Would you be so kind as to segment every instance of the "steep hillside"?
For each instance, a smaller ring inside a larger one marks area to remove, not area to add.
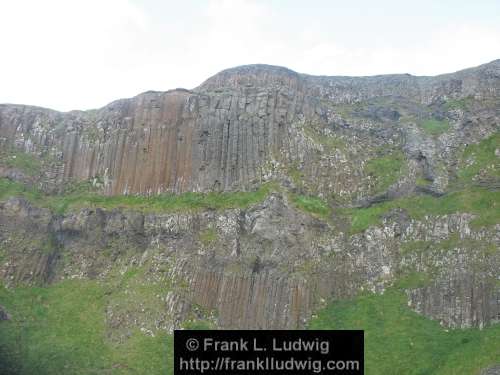
[[[62,113],[42,108],[8,104],[0,105],[0,296],[0,365],[5,373],[154,373],[169,366],[161,358],[171,349],[169,332],[180,327],[241,328],[366,328],[369,373],[436,374],[476,373],[500,362],[498,323],[500,319],[500,59],[478,67],[435,77],[396,75],[368,77],[315,77],[272,66],[254,64],[221,71],[194,89],[143,93],[134,98],[119,100],[97,110]],[[376,345],[382,337],[403,344],[398,355]],[[434,369],[424,366],[436,350],[431,341],[441,342]],[[409,328],[413,324],[429,332],[427,336]]]
[[[362,168],[367,160],[401,151],[406,158],[410,168],[406,175],[410,178],[420,171],[435,190],[443,191],[448,185],[448,170],[465,144],[478,142],[496,130],[498,115],[500,64],[498,60],[489,64],[452,74],[435,77],[415,77],[408,75],[365,77],[318,77],[302,75],[283,68],[260,65],[240,67],[220,72],[193,91],[180,89],[164,92],[148,92],[131,99],[119,100],[96,111],[60,113],[28,106],[4,105],[0,106],[0,136],[3,144],[42,157],[47,165],[43,182],[59,188],[72,179],[80,181],[96,178],[103,182],[103,191],[108,194],[124,194],[131,193],[154,194],[165,192],[248,190],[268,179],[279,177],[287,172],[300,172],[315,191],[324,195],[336,194],[341,198],[357,198],[371,194],[370,171]],[[388,187],[381,183],[380,190]]]

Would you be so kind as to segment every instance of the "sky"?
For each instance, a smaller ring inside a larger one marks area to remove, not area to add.
[[[158,0],[0,0],[0,103],[15,103],[42,106],[62,111],[99,108],[116,99],[133,96],[148,90],[163,91],[180,87],[191,89],[219,71],[238,65],[261,63],[284,66],[299,72],[317,75],[370,75],[394,73],[408,73],[416,75],[436,75],[479,65],[500,58],[500,1],[433,0],[405,1],[401,0],[351,1],[239,0],[172,1]]]

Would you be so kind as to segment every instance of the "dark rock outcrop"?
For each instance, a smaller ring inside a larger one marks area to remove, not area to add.
[[[203,211],[196,213],[160,214],[115,210],[83,209],[61,216],[48,214],[46,210],[34,208],[26,201],[12,198],[0,206],[0,246],[8,249],[6,255],[8,261],[0,265],[0,277],[6,284],[56,282],[66,279],[94,279],[107,280],[111,275],[140,267],[145,269],[145,283],[154,285],[157,280],[165,278],[170,286],[162,289],[152,298],[157,301],[154,318],[139,312],[121,316],[119,307],[111,306],[113,326],[140,324],[150,330],[161,327],[170,329],[185,320],[196,306],[217,312],[216,325],[226,328],[298,328],[304,326],[315,309],[328,299],[340,299],[354,296],[362,290],[381,292],[403,276],[418,273],[433,276],[423,285],[407,286],[409,306],[447,326],[460,327],[481,327],[498,321],[500,316],[500,293],[495,278],[500,267],[500,254],[489,249],[500,246],[499,228],[473,230],[470,226],[473,215],[461,214],[429,217],[424,220],[413,220],[399,211],[387,216],[382,227],[372,227],[362,233],[351,236],[338,232],[331,226],[291,207],[285,196],[274,194],[262,203],[245,210]],[[203,242],[203,232],[213,230],[214,240]],[[414,251],[403,250],[416,244]]]
[[[352,193],[366,195],[366,180],[357,165],[369,158],[374,148],[388,143],[405,145],[408,156],[420,154],[427,159],[428,172],[442,189],[446,184],[437,165],[461,142],[482,138],[483,134],[492,131],[492,124],[498,120],[498,113],[488,111],[489,119],[483,119],[480,112],[456,121],[458,127],[470,122],[466,128],[450,137],[437,140],[400,121],[402,114],[421,116],[429,105],[451,99],[456,100],[472,97],[482,101],[499,100],[500,62],[496,61],[479,67],[435,77],[418,77],[407,75],[393,75],[369,77],[319,77],[299,74],[284,68],[264,65],[252,65],[229,69],[217,74],[192,91],[180,89],[164,92],[147,92],[130,99],[118,100],[98,110],[61,113],[41,108],[17,105],[0,105],[0,144],[13,146],[51,161],[42,179],[47,187],[61,187],[68,179],[85,180],[98,177],[104,181],[105,192],[111,194],[175,192],[249,189],[278,174],[274,168],[297,165],[320,193],[331,191],[340,196]],[[365,109],[354,111],[354,119],[343,116],[344,107],[374,100],[391,100],[396,104],[387,108],[371,104]],[[332,131],[348,147],[333,152],[321,143],[321,138],[328,138]],[[311,131],[318,132],[319,141],[310,135]]]
[[[4,307],[0,305],[0,321],[5,320],[10,320],[11,318],[9,314],[7,312]]]

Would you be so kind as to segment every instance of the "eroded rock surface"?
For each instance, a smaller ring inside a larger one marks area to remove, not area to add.
[[[476,142],[497,129],[499,114],[500,61],[496,60],[486,65],[436,77],[416,77],[408,75],[395,75],[368,77],[318,77],[299,74],[284,68],[262,65],[253,65],[230,69],[217,74],[192,91],[180,89],[164,92],[147,92],[130,99],[118,100],[98,110],[61,113],[41,108],[18,105],[0,105],[0,144],[13,146],[43,158],[47,163],[41,183],[48,189],[61,187],[69,180],[101,179],[107,194],[178,192],[192,191],[247,190],[269,179],[290,176],[291,170],[298,170],[311,190],[325,196],[334,194],[343,199],[361,198],[371,194],[370,179],[361,168],[367,160],[394,148],[402,149],[409,160],[415,161],[415,168],[410,170],[410,178],[420,171],[432,182],[431,188],[442,192],[448,185],[447,168],[452,168],[453,155],[463,144]],[[449,121],[454,131],[437,137],[426,133],[417,124],[425,118]],[[472,98],[476,107],[472,112],[445,106],[446,101],[459,101]]]
[[[500,244],[499,227],[474,231],[470,226],[471,214],[457,214],[414,220],[402,215],[392,215],[379,227],[372,227],[361,233],[351,236],[338,232],[328,224],[290,207],[285,195],[274,194],[262,203],[248,209],[171,214],[148,214],[117,210],[85,209],[61,216],[52,216],[45,210],[32,207],[28,202],[14,198],[0,205],[0,238],[8,260],[0,268],[0,278],[12,285],[21,282],[55,282],[70,278],[106,280],[114,275],[139,268],[144,270],[143,283],[153,285],[168,280],[168,287],[160,288],[152,298],[158,304],[143,301],[149,312],[131,309],[118,301],[109,306],[110,325],[114,327],[138,324],[149,331],[160,328],[171,329],[190,316],[196,306],[216,313],[216,325],[226,328],[303,328],[314,310],[325,300],[347,298],[367,289],[380,293],[403,277],[426,275],[424,282],[406,287],[410,307],[448,326],[461,327],[481,327],[498,321],[500,316],[500,293],[497,282],[500,256],[497,250]],[[209,241],[203,241],[203,233],[211,229],[215,236]]]
[[[134,326],[151,335],[158,329],[172,330],[186,320],[203,316],[223,328],[303,328],[314,311],[326,301],[351,297],[365,290],[381,293],[397,284],[406,292],[410,308],[449,327],[481,327],[500,321],[500,223],[472,224],[478,218],[472,207],[413,218],[406,209],[395,206],[383,215],[382,221],[350,234],[350,224],[334,212],[328,217],[306,213],[290,201],[297,195],[322,199],[335,209],[364,208],[410,196],[441,196],[464,187],[463,168],[484,163],[470,174],[467,186],[497,192],[500,146],[495,146],[495,160],[485,162],[483,153],[467,154],[468,150],[498,134],[500,114],[500,59],[479,67],[435,77],[396,75],[369,77],[313,77],[274,66],[252,65],[222,71],[193,90],[180,89],[164,92],[147,92],[130,99],[119,100],[97,110],[64,112],[19,105],[0,105],[0,175],[5,181],[55,194],[78,182],[89,182],[104,195],[237,191],[250,191],[271,180],[281,187],[261,202],[238,209],[165,212],[119,208],[79,207],[61,213],[18,197],[23,191],[7,192],[0,202],[0,280],[8,286],[56,283],[66,279],[101,280],[109,285],[105,319],[111,337],[122,341]],[[35,159],[37,168],[30,168],[26,155]]]

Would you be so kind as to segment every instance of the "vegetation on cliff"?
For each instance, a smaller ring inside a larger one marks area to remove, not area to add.
[[[365,329],[365,363],[366,373],[370,375],[387,375],[392,374],[419,375],[423,374],[436,375],[475,374],[500,358],[500,349],[498,338],[500,334],[500,326],[489,327],[481,331],[476,329],[445,329],[437,323],[419,315],[407,307],[406,295],[396,287],[386,291],[383,295],[367,293],[352,299],[332,303],[319,312],[309,325],[310,329]]]
[[[109,339],[105,322],[106,316],[105,312],[106,300],[116,297],[108,285],[98,281],[69,280],[47,287],[20,287],[12,290],[0,287],[0,299],[13,317],[11,321],[0,322],[0,373],[7,375],[20,374],[76,374],[105,373],[110,372],[118,374],[137,373],[159,374],[172,373],[173,351],[173,341],[171,336],[166,333],[157,333],[154,337],[146,335],[138,329],[130,332],[130,336],[122,342],[114,342]]]
[[[495,226],[500,223],[498,97],[499,60],[481,67],[437,78],[402,75],[371,77],[313,77],[270,66],[242,66],[212,78],[194,91],[147,92],[131,99],[120,100],[98,110],[64,113],[22,106],[0,105],[0,286],[0,303],[12,317],[0,323],[0,372],[5,374],[172,373],[172,328],[257,327],[301,328],[324,299],[335,298],[309,324],[310,329],[366,329],[367,374],[447,374],[476,373],[499,358],[499,326],[490,326],[498,318],[498,254]],[[442,320],[443,325],[487,328],[458,330],[444,328],[430,318]]]
[[[37,374],[41,375],[58,373],[73,374],[106,373],[127,374],[131,373],[164,374],[173,374],[173,340],[170,334],[158,332],[151,336],[139,330],[131,331],[129,337],[117,343],[109,339],[109,328],[105,326],[107,300],[114,298],[116,292],[107,285],[98,281],[68,280],[48,287],[22,287],[11,290],[0,287],[0,298],[13,320],[0,322],[0,372],[5,375],[16,374]],[[367,293],[350,300],[334,302],[318,312],[309,324],[309,329],[364,329],[366,373],[370,375],[403,374],[413,375],[422,374],[437,375],[474,374],[500,357],[498,342],[500,327],[494,326],[482,330],[470,329],[445,329],[437,323],[415,313],[407,307],[405,294],[395,287],[381,295]],[[203,322],[193,321],[187,328],[206,328],[211,327]]]
[[[397,208],[405,210],[413,219],[420,219],[427,215],[443,215],[464,212],[475,214],[478,216],[471,223],[477,227],[497,224],[500,220],[500,191],[492,191],[481,188],[470,188],[446,194],[441,197],[435,197],[427,195],[416,195],[397,199],[372,205],[367,208],[361,208],[339,209],[339,214],[344,215],[349,218],[351,225],[350,233],[358,233],[373,225],[379,225],[384,215]]]
[[[90,207],[96,207],[108,209],[117,208],[135,210],[143,212],[173,212],[209,209],[220,210],[234,208],[244,208],[262,201],[270,192],[275,190],[276,185],[271,183],[261,185],[257,190],[246,192],[208,193],[200,193],[190,192],[178,195],[174,194],[163,194],[151,196],[131,195],[106,196],[93,192],[85,187],[89,184],[84,183],[84,188],[71,189],[63,194],[46,194],[35,188],[4,178],[0,178],[0,200],[13,196],[23,197],[41,207],[47,207],[60,214],[64,214],[69,210]]]

